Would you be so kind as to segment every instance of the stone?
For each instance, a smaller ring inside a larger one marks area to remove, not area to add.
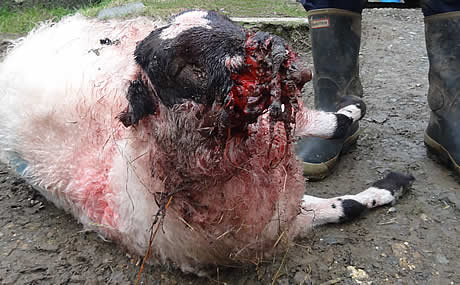
[[[97,18],[102,19],[112,18],[117,17],[125,16],[129,14],[142,12],[145,7],[144,3],[138,2],[134,2],[136,3],[131,3],[121,6],[103,9],[98,13]]]

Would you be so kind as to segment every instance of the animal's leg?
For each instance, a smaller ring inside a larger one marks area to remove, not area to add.
[[[376,182],[368,189],[355,195],[348,195],[327,199],[304,195],[301,207],[301,212],[298,217],[297,225],[300,229],[299,234],[305,233],[313,227],[329,223],[336,223],[348,221],[361,215],[365,210],[388,204],[394,204],[406,191],[410,186],[414,180],[414,176],[391,172],[384,178]]]
[[[364,116],[366,108],[365,104],[362,102],[355,102],[344,107],[335,112],[327,112],[315,110],[310,110],[303,107],[301,109],[297,114],[296,119],[296,136],[306,136],[319,137],[328,139],[341,138],[346,135],[353,122],[360,120]]]

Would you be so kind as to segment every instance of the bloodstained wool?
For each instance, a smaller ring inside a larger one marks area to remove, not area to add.
[[[28,164],[21,173],[49,199],[78,218],[84,225],[121,244],[132,252],[142,255],[147,251],[152,223],[163,222],[152,246],[152,261],[177,264],[183,271],[196,272],[211,265],[256,262],[269,255],[281,234],[292,239],[300,228],[293,224],[299,213],[305,183],[289,137],[294,122],[302,87],[312,76],[306,68],[296,68],[296,56],[281,38],[261,32],[250,32],[213,11],[190,11],[177,16],[180,21],[161,26],[145,18],[126,21],[100,21],[77,16],[66,18],[54,26],[46,26],[32,33],[5,58],[0,70],[0,101],[0,131],[0,159],[8,162],[23,161]]]
[[[230,91],[227,95],[224,100],[225,111],[231,114],[227,116],[229,122],[223,124],[229,126],[238,125],[242,120],[249,124],[254,123],[258,117],[268,110],[271,118],[273,122],[282,121],[288,125],[295,122],[295,115],[298,109],[297,101],[300,100],[301,94],[294,80],[295,78],[292,74],[296,69],[294,63],[296,56],[284,42],[281,38],[269,34],[264,32],[247,32],[245,44],[246,55],[244,59],[244,68],[241,70],[232,71],[231,77],[233,81],[233,85]]]

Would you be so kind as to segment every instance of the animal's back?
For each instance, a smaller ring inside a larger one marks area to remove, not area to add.
[[[38,28],[17,43],[0,65],[0,159],[9,164],[33,183],[48,198],[59,206],[71,211],[85,224],[109,228],[119,221],[112,209],[118,205],[120,187],[114,186],[114,161],[122,159],[119,149],[128,135],[116,117],[126,106],[126,90],[136,71],[133,53],[137,43],[158,26],[155,22],[145,19],[137,19],[129,21],[94,21],[78,15],[67,18],[55,25],[46,24]]]
[[[27,143],[25,132],[40,133],[40,138],[54,139],[51,144],[56,149],[56,144],[68,147],[72,142],[65,141],[66,133],[71,132],[74,139],[82,126],[78,123],[90,118],[96,119],[103,124],[111,124],[117,112],[122,110],[126,88],[136,71],[133,56],[136,42],[142,39],[155,27],[154,23],[148,21],[110,22],[101,22],[93,21],[77,15],[66,19],[55,25],[44,25],[31,32],[26,38],[19,41],[9,53],[0,67],[0,126],[1,130],[0,145],[5,149],[16,152],[21,152],[21,145]],[[106,38],[113,40],[112,45],[104,45],[99,41]],[[34,141],[35,147],[40,147],[40,142]]]

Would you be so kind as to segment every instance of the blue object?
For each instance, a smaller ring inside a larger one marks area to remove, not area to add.
[[[11,154],[9,161],[10,164],[18,174],[23,175],[24,175],[25,169],[27,168],[28,164],[28,162],[15,153],[16,154]]]

